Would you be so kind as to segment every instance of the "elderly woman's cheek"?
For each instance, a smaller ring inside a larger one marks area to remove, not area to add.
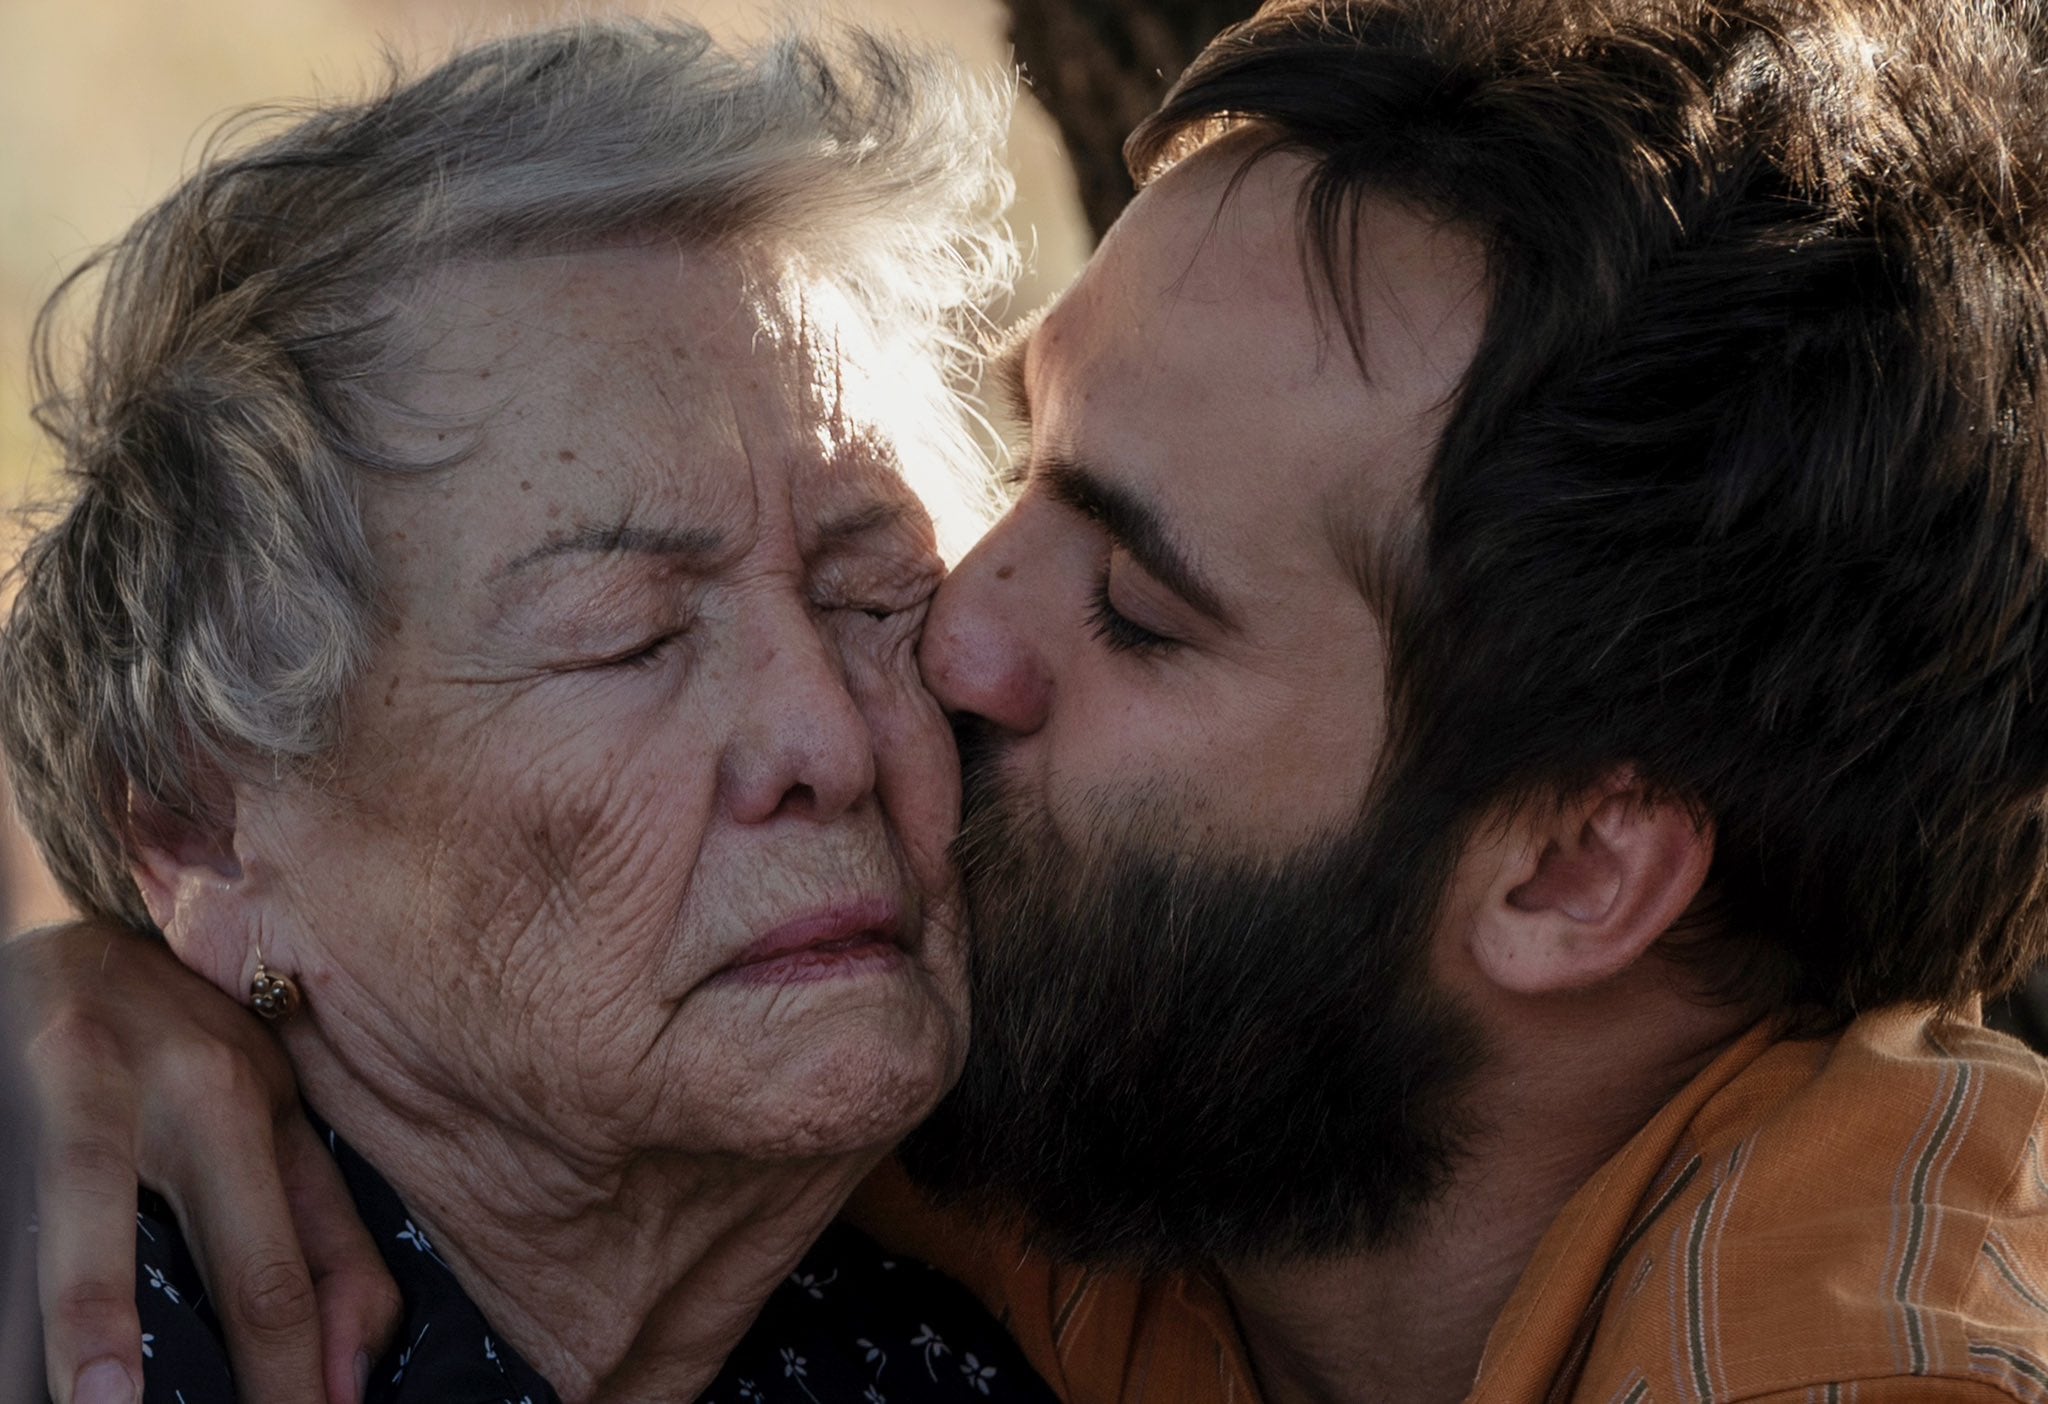
[[[903,622],[847,653],[848,688],[868,727],[874,745],[878,796],[922,890],[929,894],[950,890],[951,880],[947,849],[958,828],[960,788],[957,753],[943,711],[923,684],[916,665],[916,623]]]
[[[647,966],[667,957],[710,800],[691,779],[692,760],[671,727],[638,728],[580,688],[563,688],[538,707],[522,708],[442,751],[442,766],[462,771],[460,783],[446,789],[422,839],[430,849],[427,873],[443,899],[434,903],[464,925],[478,945],[476,957],[517,989],[567,962],[589,972],[593,982],[616,964]],[[590,992],[566,987],[553,996],[583,1005]]]
[[[646,921],[671,922],[695,865],[696,849],[709,819],[709,786],[693,782],[689,767],[657,740],[634,746],[623,736],[591,756],[587,743],[537,773],[511,814],[518,822],[507,846],[517,851],[516,861],[541,876],[546,901],[556,918],[578,922],[600,920],[627,929]]]
[[[917,668],[915,644],[921,615],[888,639],[889,647],[857,652],[849,658],[848,686],[868,725],[875,749],[877,793],[881,806],[923,900],[924,918],[920,961],[935,987],[951,1031],[954,1057],[964,1056],[968,1019],[965,967],[966,936],[958,883],[948,850],[958,827],[960,795],[957,753],[943,711],[924,686]]]

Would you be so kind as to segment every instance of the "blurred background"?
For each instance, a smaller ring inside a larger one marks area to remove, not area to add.
[[[837,0],[829,6],[718,0],[185,0],[0,0],[0,511],[0,564],[11,564],[20,539],[17,508],[47,497],[57,488],[50,454],[30,421],[26,347],[34,312],[70,266],[124,227],[190,170],[204,132],[237,107],[280,99],[354,95],[378,80],[388,51],[417,66],[465,40],[577,14],[682,14],[735,38],[762,32],[791,12],[876,23],[924,37],[990,69],[1019,64],[1028,80],[1009,146],[1019,190],[1013,220],[1031,268],[1008,314],[1028,312],[1066,284],[1130,192],[1117,151],[1124,136],[1204,41],[1254,7],[1252,0]],[[0,934],[64,915],[65,907],[9,813],[0,814]]]

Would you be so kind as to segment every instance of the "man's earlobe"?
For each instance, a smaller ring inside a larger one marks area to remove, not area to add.
[[[1633,965],[1692,905],[1706,879],[1713,852],[1713,831],[1688,807],[1648,793],[1631,771],[1621,771],[1574,802],[1556,809],[1530,810],[1511,822],[1500,851],[1506,855],[1472,927],[1471,953],[1484,974],[1509,992],[1534,995],[1591,987],[1614,977]]]

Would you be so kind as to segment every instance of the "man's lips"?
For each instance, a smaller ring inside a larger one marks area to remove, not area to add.
[[[712,978],[725,983],[796,983],[837,977],[890,967],[902,960],[906,920],[903,905],[893,898],[877,897],[837,902],[781,924],[749,944]]]

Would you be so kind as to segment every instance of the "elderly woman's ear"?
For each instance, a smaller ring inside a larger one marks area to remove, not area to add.
[[[153,920],[180,959],[238,998],[256,961],[256,937],[262,929],[238,841],[236,795],[223,776],[205,797],[201,815],[184,812],[130,786],[127,817],[134,879]]]

